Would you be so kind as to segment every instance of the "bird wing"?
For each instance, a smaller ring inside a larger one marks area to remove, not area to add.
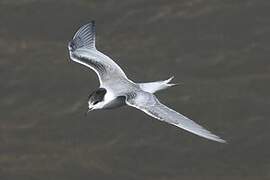
[[[125,74],[121,68],[110,58],[96,49],[95,44],[95,21],[92,21],[92,22],[85,25],[80,28],[76,33],[71,41],[69,42],[68,47],[71,60],[86,66],[90,68],[95,71],[98,76],[101,85],[109,81],[119,79],[127,79],[126,75]]]
[[[183,115],[171,109],[159,102],[157,98],[153,94],[141,91],[141,92],[134,93],[126,97],[126,104],[130,106],[134,107],[145,112],[147,114],[161,121],[164,121],[168,123],[188,131],[202,137],[215,141],[222,143],[225,143],[226,141],[217,136],[213,134],[209,131],[205,129],[201,126]]]

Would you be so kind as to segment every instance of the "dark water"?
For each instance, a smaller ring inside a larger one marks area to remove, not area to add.
[[[0,179],[41,180],[94,179],[137,180],[220,179],[261,179],[270,179],[270,151],[269,134],[270,78],[270,2],[266,0],[190,0],[168,1],[155,0],[81,1],[1,0],[0,5],[0,92],[1,96],[0,107]],[[68,62],[67,43],[77,28],[93,19],[97,21],[97,47],[110,56],[123,68],[131,79],[138,82],[165,79],[174,74],[176,82],[182,82],[179,86],[157,94],[162,102],[183,113],[227,140],[229,144],[220,144],[203,139],[177,128],[155,120],[134,109],[126,107],[111,111],[95,111],[85,118],[87,95],[98,86],[97,77],[93,72],[77,64]]]

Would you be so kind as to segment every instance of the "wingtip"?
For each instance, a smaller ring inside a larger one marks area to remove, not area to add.
[[[218,140],[217,141],[217,142],[225,144],[229,144],[228,143],[226,140],[220,139]]]
[[[79,28],[73,37],[73,39],[69,42],[68,47],[70,51],[74,51],[79,48],[85,47],[89,49],[93,49],[97,48],[95,46],[95,21],[93,20],[86,24],[84,25]]]
[[[95,20],[91,20],[88,24],[90,26],[92,26],[93,30],[95,28],[96,24]]]
[[[221,143],[227,144],[229,143],[225,140],[220,138],[220,137],[213,134],[212,137],[205,137],[208,139]]]

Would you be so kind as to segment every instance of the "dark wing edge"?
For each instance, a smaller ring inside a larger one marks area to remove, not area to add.
[[[103,84],[107,81],[109,81],[114,78],[123,78],[127,79],[126,75],[125,74],[121,68],[109,57],[96,49],[95,44],[95,21],[91,21],[91,22],[82,26],[75,34],[72,40],[68,43],[68,47],[71,60],[78,63],[90,68],[90,69],[94,70],[97,74],[100,82],[100,84]]]
[[[82,26],[76,33],[71,41],[69,42],[68,47],[70,51],[75,51],[76,49],[84,47],[85,48],[92,49],[96,49],[95,44],[95,21],[91,21],[91,22]]]
[[[188,118],[177,112],[171,109],[159,102],[157,98],[152,94],[149,93],[146,98],[151,103],[142,103],[142,98],[140,101],[136,101],[136,97],[134,98],[127,98],[126,103],[130,106],[132,106],[161,121],[163,121],[183,129],[197,135],[205,138],[208,139],[222,143],[226,143],[226,141],[215,135],[198,124]],[[148,96],[152,96],[151,98]]]

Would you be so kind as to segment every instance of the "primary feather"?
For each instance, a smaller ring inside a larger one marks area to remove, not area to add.
[[[130,98],[127,98],[127,104],[136,108],[143,111],[149,115],[159,120],[164,121],[170,124],[174,125],[178,127],[186,130],[199,136],[215,141],[223,143],[227,142],[226,141],[215,135],[201,126],[196,123],[183,115],[169,108],[158,101],[158,100],[153,94],[144,92],[137,92],[136,95]]]
[[[92,99],[93,102],[98,102],[96,108],[108,108],[113,104],[121,103],[125,103],[128,105],[136,108],[159,120],[166,122],[205,138],[222,143],[227,142],[186,117],[162,104],[158,100],[152,93],[169,87],[176,84],[170,84],[171,78],[167,80],[147,83],[135,83],[128,79],[122,69],[110,58],[96,49],[95,42],[95,23],[93,20],[92,22],[81,27],[76,33],[71,41],[69,42],[68,47],[71,60],[88,67],[95,71],[97,73],[100,83],[100,88],[105,90],[102,99]]]
[[[127,79],[126,75],[125,74],[121,68],[110,58],[96,49],[95,44],[95,23],[93,20],[92,22],[81,27],[76,33],[71,41],[70,41],[68,46],[71,59],[72,60],[76,62],[86,66],[90,68],[96,72],[99,78],[100,84],[103,84],[109,81],[114,78],[117,79],[115,78]]]

